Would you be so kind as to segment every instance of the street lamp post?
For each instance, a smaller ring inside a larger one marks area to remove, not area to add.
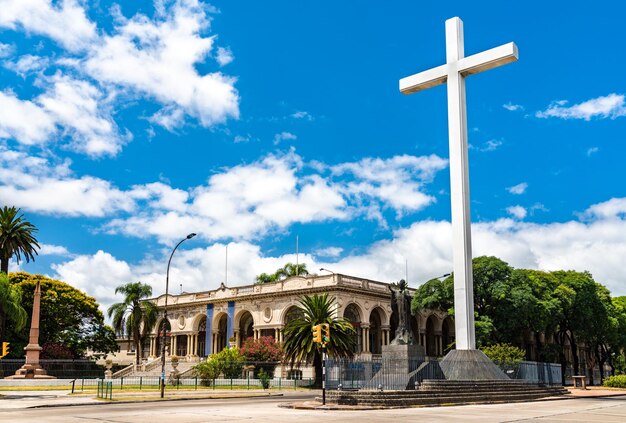
[[[165,382],[165,350],[166,330],[166,326],[168,319],[167,312],[168,298],[169,278],[169,274],[170,264],[174,253],[177,249],[183,242],[192,238],[197,235],[194,233],[190,233],[175,246],[169,258],[167,267],[166,276],[165,304],[164,307],[164,317],[162,326],[161,345],[161,367],[162,372],[161,377],[161,398],[165,397],[164,396]]]

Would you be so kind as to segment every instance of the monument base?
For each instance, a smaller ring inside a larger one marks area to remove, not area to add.
[[[511,380],[499,367],[480,350],[451,350],[439,363],[446,380]]]
[[[388,345],[382,346],[382,361],[380,370],[375,375],[367,384],[366,388],[373,389],[398,390],[414,389],[414,376],[415,372],[424,359],[424,348],[419,345],[411,345],[403,344],[401,345]]]
[[[21,368],[17,370],[15,375],[5,377],[5,379],[55,379],[56,377],[48,375],[46,370],[42,368],[39,364],[24,364]]]

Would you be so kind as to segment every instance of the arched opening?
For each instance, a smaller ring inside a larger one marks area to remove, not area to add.
[[[382,318],[381,313],[379,308],[375,308],[370,315],[369,326],[369,351],[373,354],[381,354],[382,350]]]
[[[158,335],[156,345],[156,355],[161,356],[162,347],[163,331],[163,327],[165,324],[165,336],[166,356],[170,354],[169,349],[171,345],[171,325],[169,320],[163,320],[159,322],[158,331]]]
[[[219,352],[226,348],[228,344],[227,333],[227,325],[228,317],[224,312],[219,319],[217,327],[217,332],[215,336],[215,352]]]
[[[362,350],[362,333],[360,312],[356,304],[349,304],[345,309],[343,314],[343,318],[351,323],[355,330],[353,337],[353,353],[360,353]]]
[[[239,347],[243,346],[246,339],[254,337],[254,323],[253,318],[250,312],[246,311],[241,315],[239,322],[239,334],[240,342]]]
[[[202,317],[198,326],[197,347],[197,355],[201,357],[207,357],[206,346],[206,316]]]
[[[437,351],[436,340],[434,328],[434,318],[432,315],[428,317],[426,324],[426,344],[425,348],[427,356],[437,356]]]
[[[294,320],[303,316],[303,313],[301,309],[296,306],[291,306],[287,311],[285,314],[284,321],[284,325],[286,326],[289,322]]]

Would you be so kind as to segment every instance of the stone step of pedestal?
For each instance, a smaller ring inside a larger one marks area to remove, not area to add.
[[[531,388],[521,391],[508,391],[504,392],[484,391],[467,391],[461,392],[439,391],[406,391],[406,393],[399,391],[376,392],[372,391],[348,392],[328,392],[327,395],[330,398],[335,398],[348,397],[360,399],[413,398],[450,396],[452,395],[461,397],[477,395],[493,395],[502,393],[511,394],[539,394],[544,393],[557,395],[567,393],[567,389],[561,388],[551,388],[547,389],[538,387],[536,388]]]
[[[416,397],[404,396],[397,397],[389,396],[366,396],[362,397],[344,396],[338,398],[327,395],[327,402],[349,405],[384,406],[392,407],[413,406],[422,406],[443,405],[502,402],[513,402],[528,401],[553,396],[561,395],[561,392],[541,391],[532,391],[530,392],[522,392],[510,393],[504,392],[478,393],[462,395],[452,394],[433,396],[414,396]]]

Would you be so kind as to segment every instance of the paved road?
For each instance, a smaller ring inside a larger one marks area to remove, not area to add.
[[[105,404],[93,406],[61,407],[14,410],[0,409],[0,422],[44,422],[83,423],[90,422],[133,423],[146,422],[151,423],[241,422],[270,423],[283,422],[314,423],[325,422],[389,422],[408,421],[431,422],[454,421],[487,423],[492,422],[522,422],[532,420],[542,422],[626,422],[626,396],[607,398],[586,398],[526,403],[491,405],[359,411],[331,411],[286,409],[278,407],[278,403],[302,400],[306,396],[293,394],[286,397],[207,400],[137,404]]]

